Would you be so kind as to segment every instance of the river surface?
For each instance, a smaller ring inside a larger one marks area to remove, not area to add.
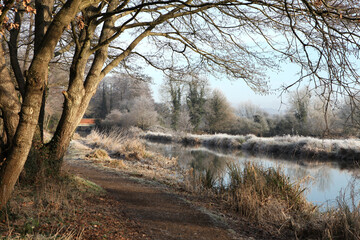
[[[358,168],[350,170],[341,169],[336,163],[327,163],[321,162],[278,159],[271,158],[267,156],[252,156],[240,151],[229,151],[209,149],[204,147],[187,147],[177,144],[168,144],[147,142],[147,147],[151,150],[162,154],[168,157],[178,157],[178,163],[180,167],[185,169],[190,168],[200,171],[211,168],[216,170],[218,175],[223,175],[225,183],[227,178],[226,173],[226,167],[228,163],[235,163],[241,166],[250,161],[261,165],[265,167],[280,167],[289,178],[294,182],[300,181],[302,185],[306,189],[305,193],[308,200],[324,209],[336,205],[336,200],[340,193],[349,193],[351,183],[359,191],[360,183],[360,171]]]

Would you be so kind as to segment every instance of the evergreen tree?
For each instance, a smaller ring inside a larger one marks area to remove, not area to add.
[[[206,103],[205,94],[205,85],[200,83],[199,81],[192,81],[188,83],[189,91],[188,89],[188,94],[186,100],[189,112],[190,120],[191,123],[194,131],[197,131],[201,122],[202,119],[205,113],[205,101]]]

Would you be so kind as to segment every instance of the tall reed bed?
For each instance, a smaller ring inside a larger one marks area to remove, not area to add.
[[[248,162],[243,166],[234,163],[228,164],[225,173],[221,175],[215,174],[215,170],[207,169],[199,173],[192,173],[191,179],[192,183],[200,184],[200,186],[195,186],[196,189],[205,190],[211,189],[218,196],[226,200],[236,212],[239,212],[242,216],[249,217],[259,220],[265,217],[280,219],[285,219],[289,212],[300,211],[304,211],[310,209],[310,205],[306,200],[304,196],[304,188],[302,188],[300,183],[292,183],[280,168],[266,168],[256,164]],[[275,212],[271,212],[271,208],[277,208]]]
[[[354,183],[349,184],[348,188],[343,190],[338,197],[336,207],[326,212],[327,224],[326,234],[333,239],[341,239],[360,240],[360,190],[358,184]]]
[[[348,189],[342,191],[337,199],[337,205],[324,211],[317,210],[317,207],[308,202],[305,197],[305,190],[302,186],[301,182],[293,182],[286,176],[281,168],[266,168],[260,165],[249,162],[241,166],[233,163],[227,165],[225,173],[219,174],[210,168],[196,173],[192,168],[188,175],[189,186],[198,193],[219,198],[224,206],[227,206],[240,215],[256,222],[261,226],[281,235],[281,231],[292,231],[295,239],[329,239],[360,240],[360,191],[359,186],[355,182],[349,185]]]

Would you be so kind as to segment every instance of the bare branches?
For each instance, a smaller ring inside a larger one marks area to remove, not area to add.
[[[73,69],[81,65],[83,70],[82,81],[86,78],[86,64],[91,65],[97,54],[111,44],[108,54],[112,57],[106,60],[102,66],[100,78],[102,78],[113,69],[129,58],[136,59],[163,71],[174,70],[184,70],[199,67],[204,72],[226,74],[228,78],[245,80],[248,85],[258,91],[266,90],[266,79],[264,73],[266,68],[280,69],[283,60],[300,65],[299,78],[285,86],[285,90],[304,81],[312,81],[311,87],[320,89],[319,93],[328,98],[327,94],[355,96],[359,84],[356,60],[359,56],[360,38],[360,3],[354,0],[319,0],[315,1],[303,0],[244,0],[184,1],[176,0],[160,1],[138,0],[119,1],[114,8],[107,8],[112,1],[93,2],[88,0],[87,5],[77,17],[84,19],[82,30],[73,20],[71,27],[74,45],[65,39],[63,44],[58,46],[56,56],[67,51],[74,54]],[[110,20],[115,21],[106,38],[100,36],[106,22]]]

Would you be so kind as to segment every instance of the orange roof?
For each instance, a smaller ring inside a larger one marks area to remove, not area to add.
[[[89,127],[94,126],[96,125],[95,120],[94,118],[85,118],[81,119],[81,120],[78,126],[83,127]]]
[[[95,124],[95,119],[93,118],[83,118],[82,120],[81,118],[80,124]]]

